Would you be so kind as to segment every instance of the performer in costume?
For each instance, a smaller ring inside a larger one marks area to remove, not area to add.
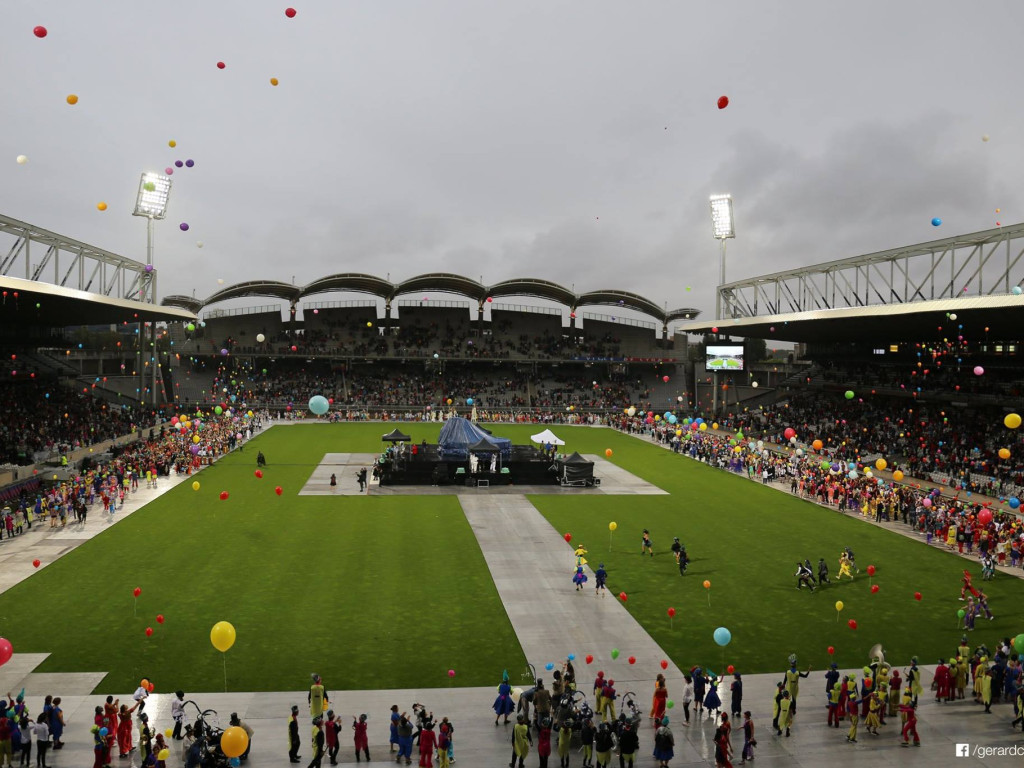
[[[664,675],[659,673],[656,680],[652,701],[652,706],[650,714],[655,727],[664,715],[666,710],[668,694]]]
[[[595,573],[595,583],[596,595],[600,595],[603,598],[606,593],[606,584],[607,572],[605,571],[604,564],[600,562],[598,569]]]
[[[868,702],[868,714],[865,721],[865,725],[867,732],[875,735],[879,735],[880,715],[883,705],[878,691],[876,690],[870,696]]]
[[[707,678],[708,688],[704,701],[704,707],[708,714],[708,719],[713,720],[717,717],[718,712],[721,708],[721,700],[717,691],[719,683],[719,679],[712,674]]]
[[[964,602],[965,598],[965,592],[969,591],[974,596],[978,596],[979,592],[972,584],[972,577],[968,570],[964,569],[963,573],[961,593],[959,600]]]
[[[572,580],[575,585],[577,591],[583,590],[583,585],[587,582],[588,578],[584,572],[583,566],[577,566],[575,573],[573,576]]]
[[[940,703],[950,700],[950,684],[951,680],[949,667],[946,666],[944,659],[939,659],[934,675],[934,679],[936,690],[936,701]]]
[[[328,698],[328,694],[322,683],[320,676],[315,673],[311,675],[312,683],[308,696],[308,700],[310,707],[310,712],[311,718],[315,718],[321,715],[324,711]]]
[[[503,715],[505,724],[509,724],[509,716],[515,707],[511,697],[511,688],[509,681],[507,670],[503,671],[502,680],[498,687],[498,695],[492,707],[496,713],[495,725],[499,725],[499,720]]]
[[[909,746],[909,736],[913,735],[915,748],[920,746],[920,740],[916,728],[916,707],[912,704],[902,704],[899,709],[904,719],[904,724],[902,730],[902,739],[901,746],[905,747]]]
[[[837,576],[837,581],[840,581],[844,575],[849,576],[851,580],[853,580],[853,576],[849,559],[845,552],[840,553],[839,566],[839,572]]]
[[[648,529],[644,529],[643,532],[641,554],[649,554],[653,558],[653,548]]]
[[[810,665],[806,672],[799,672],[796,668],[796,655],[790,657],[791,668],[785,672],[786,689],[790,693],[792,710],[795,715],[797,704],[797,699],[799,691],[799,679],[809,677]]]
[[[819,584],[830,583],[828,572],[828,568],[824,558],[819,558],[817,569],[818,571],[818,580]]]
[[[913,706],[917,706],[919,695],[924,691],[921,682],[921,673],[917,666],[918,660],[915,655],[911,661],[911,665],[908,673],[907,682],[907,686],[911,689],[913,697],[912,702]]]
[[[813,574],[809,567],[798,561],[795,576],[797,580],[797,590],[802,589],[805,585],[809,587],[811,592],[815,591],[815,587],[814,583]]]

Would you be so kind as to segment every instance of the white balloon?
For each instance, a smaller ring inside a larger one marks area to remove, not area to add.
[[[257,334],[256,338],[257,342],[262,343],[265,341],[265,335],[261,333]]]
[[[200,249],[204,247],[204,242],[202,241],[197,241],[196,246],[197,244],[197,248],[201,248]]]
[[[990,135],[986,134],[982,136],[982,141],[984,142],[988,142],[990,137],[988,136]]]
[[[25,155],[18,155],[16,159],[16,163],[23,165],[27,163],[29,158]]]
[[[218,279],[217,282],[218,285],[223,285],[225,281],[222,279]]]
[[[751,383],[752,388],[756,388],[760,385],[757,384],[759,383],[755,381]]]

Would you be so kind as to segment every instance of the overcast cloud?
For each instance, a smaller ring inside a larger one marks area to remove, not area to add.
[[[611,287],[630,289],[662,304],[713,309],[717,268],[707,203],[709,193],[731,192],[736,200],[737,239],[729,244],[728,278],[735,279],[1023,220],[1019,173],[1024,102],[1016,97],[1019,62],[1015,36],[1024,25],[1021,2],[906,1],[693,3],[682,0],[215,0],[3,1],[0,5],[0,213],[145,261],[145,223],[130,216],[139,173],[194,158],[196,168],[176,170],[168,220],[158,225],[156,259],[162,293],[211,294],[218,282],[265,278],[303,283],[334,272],[368,272],[400,280],[426,271],[451,271],[492,282],[523,275],[559,281],[580,291]],[[31,34],[37,24],[50,30],[42,41]],[[715,108],[721,94],[733,102],[725,111]]]

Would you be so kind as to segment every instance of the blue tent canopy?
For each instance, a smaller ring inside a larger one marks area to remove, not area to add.
[[[509,458],[511,454],[511,440],[492,436],[466,419],[459,417],[454,417],[445,422],[440,434],[438,442],[440,457],[445,460],[465,460],[469,458],[470,447],[482,441],[490,445],[499,452],[503,459]]]

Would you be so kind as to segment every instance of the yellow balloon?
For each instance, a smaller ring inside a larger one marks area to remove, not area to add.
[[[200,490],[200,485],[199,481],[193,481],[192,486],[192,490],[196,491]]]
[[[893,481],[899,482],[903,480],[904,476],[903,471],[897,470],[893,472]]]
[[[699,431],[707,431],[708,427],[706,423],[702,422],[699,426]]]
[[[271,78],[269,83],[273,86],[278,86],[279,82],[277,78]]]
[[[677,429],[675,433],[675,434],[677,437],[681,437],[683,433],[682,434],[682,430]]]
[[[875,462],[875,466],[879,471],[884,470],[887,466],[887,462],[884,458],[880,458]]]
[[[176,147],[176,141],[174,140],[169,140],[168,142],[168,146],[172,148]]]
[[[169,749],[163,748],[157,755],[158,760],[164,761],[168,759],[170,755]]]
[[[79,98],[76,94],[71,94],[66,97],[66,102],[70,105],[74,105],[78,103]]]
[[[617,523],[613,521],[614,522],[610,522],[608,526],[610,531],[614,532],[617,528]]]
[[[106,211],[108,207],[107,203],[101,201],[101,202],[97,203],[97,206],[96,206],[99,211]]]
[[[840,600],[841,601],[836,601],[835,606],[837,612],[841,612],[842,611],[844,607],[844,603]]]
[[[999,458],[1004,459],[1009,459],[1011,454],[1010,450],[1006,448],[1001,448],[998,452]]]
[[[165,731],[165,737],[168,738],[172,738],[173,734],[173,729],[168,727]]]
[[[199,443],[201,439],[199,435],[194,435],[192,439],[192,440],[194,444],[198,444]]]
[[[210,634],[211,642],[216,649],[224,653],[233,646],[236,638],[236,631],[231,623],[224,621],[220,621],[213,626]]]
[[[1020,415],[1016,413],[1008,413],[1004,419],[1004,423],[1007,428],[1014,429],[1020,427],[1022,420]]]
[[[718,430],[719,426],[720,425],[716,422],[715,421],[712,425],[712,429],[717,430]]]
[[[241,756],[245,751],[248,746],[249,738],[245,730],[238,726],[232,726],[225,730],[222,735],[220,745],[223,752],[227,757],[232,758]]]

